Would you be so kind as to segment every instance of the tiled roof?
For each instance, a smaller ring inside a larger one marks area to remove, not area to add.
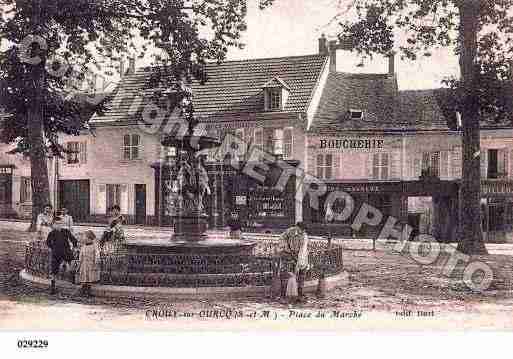
[[[395,113],[396,122],[401,125],[405,125],[408,129],[425,130],[448,130],[447,119],[442,110],[437,94],[437,90],[408,90],[406,91],[399,91],[397,101],[397,109]]]
[[[202,85],[196,80],[192,81],[193,100],[196,116],[204,118],[238,114],[264,112],[263,86],[277,76],[290,87],[290,93],[283,112],[302,113],[306,112],[319,77],[325,65],[327,57],[323,55],[309,55],[302,56],[246,60],[242,61],[228,61],[221,64],[212,63],[206,64],[206,70],[208,81]],[[134,120],[134,115],[128,111],[136,95],[141,97],[151,75],[151,68],[144,68],[125,76],[120,84],[118,92],[109,105],[109,110],[101,117],[94,116],[92,122],[122,122]],[[149,99],[145,99],[140,107],[143,108]]]
[[[276,76],[265,84],[264,84],[263,88],[270,87],[282,87],[287,89],[290,90],[290,86],[283,81],[280,77]]]
[[[335,132],[343,130],[377,131],[388,130],[424,130],[447,129],[446,121],[442,113],[432,90],[398,91],[396,77],[386,74],[361,74],[331,73],[329,77],[311,128],[315,132]],[[351,119],[349,110],[363,110],[363,115],[362,119]]]

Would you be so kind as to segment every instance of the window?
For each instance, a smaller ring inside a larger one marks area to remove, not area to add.
[[[363,111],[358,109],[351,109],[349,110],[350,114],[350,118],[353,120],[358,119],[362,119],[363,117]]]
[[[427,152],[423,153],[422,160],[422,166],[421,175],[425,176],[434,177],[440,177],[440,151],[434,152]]]
[[[372,169],[373,179],[385,180],[389,179],[389,153],[374,153],[372,159]]]
[[[272,87],[274,88],[270,88],[266,89],[267,97],[266,101],[267,103],[266,109],[270,111],[279,110],[281,109],[282,101],[281,97],[282,89],[278,87]]]
[[[331,154],[321,154],[317,155],[317,178],[322,179],[331,179],[333,175],[333,155]]]
[[[68,142],[67,145],[67,151],[69,151],[67,154],[67,164],[78,164],[79,162],[79,142]]]
[[[284,129],[283,138],[283,155],[284,159],[288,159],[292,158],[293,150],[293,128],[288,127]]]
[[[87,159],[87,151],[86,142],[66,142],[66,150],[68,151],[66,159],[66,164],[77,164],[86,163]]]
[[[121,206],[121,185],[117,184],[107,184],[106,187],[106,208],[108,209],[115,205]]]
[[[124,136],[123,156],[124,160],[135,160],[140,159],[140,136],[137,134],[130,134]]]
[[[507,152],[503,149],[488,149],[488,155],[487,178],[491,179],[495,179],[502,178],[506,177],[507,165]]]
[[[21,203],[30,202],[32,201],[32,197],[31,178],[29,177],[22,177],[21,180],[20,197],[20,201]]]

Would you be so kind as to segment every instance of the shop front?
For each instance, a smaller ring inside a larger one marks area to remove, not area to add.
[[[205,211],[209,218],[209,228],[221,228],[225,227],[232,213],[236,213],[243,225],[245,231],[256,232],[278,232],[294,224],[296,220],[296,208],[295,204],[296,188],[296,177],[291,175],[284,187],[277,189],[276,185],[283,171],[279,166],[269,163],[267,173],[261,171],[262,165],[258,164],[253,167],[265,177],[265,181],[262,183],[246,173],[245,169],[253,164],[246,162],[240,162],[238,166],[213,162],[206,162],[205,167],[209,176],[209,186],[211,190],[211,194],[205,198]],[[155,196],[158,213],[158,223],[162,226],[171,226],[176,210],[179,193],[177,182],[177,169],[173,163],[154,163],[156,190]],[[298,166],[298,161],[286,161],[289,165]]]
[[[482,193],[481,208],[483,233],[485,241],[497,243],[513,241],[513,182],[506,180],[481,180]]]
[[[420,180],[416,181],[387,181],[333,182],[327,183],[327,190],[325,195],[319,198],[319,208],[311,208],[308,194],[303,201],[303,211],[304,219],[313,234],[322,235],[333,235],[346,237],[377,238],[388,217],[394,217],[398,226],[409,224],[408,217],[408,197],[427,196],[432,197],[434,212],[433,235],[440,240],[451,241],[454,237],[458,214],[457,203],[458,185],[456,181],[427,180]],[[382,218],[377,226],[364,224],[359,231],[355,231],[352,225],[359,214],[363,204],[370,206],[381,214]],[[348,194],[351,199],[345,198],[340,194],[335,201],[333,196],[328,206],[328,197],[336,191]],[[346,213],[342,216],[335,216],[335,220],[330,220],[326,213],[330,210],[336,214]]]

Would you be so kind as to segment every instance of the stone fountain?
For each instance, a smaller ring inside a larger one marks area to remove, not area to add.
[[[228,238],[212,238],[207,234],[208,224],[208,216],[205,211],[204,199],[211,194],[208,175],[201,159],[196,155],[199,151],[216,148],[222,145],[218,139],[204,135],[193,135],[195,123],[191,121],[186,134],[182,136],[176,135],[166,135],[161,140],[162,145],[168,147],[174,147],[176,151],[178,171],[177,179],[178,185],[178,200],[173,217],[173,234],[170,240],[157,239],[131,240],[127,241],[128,253],[136,254],[143,253],[168,254],[211,255],[223,255],[244,256],[251,255],[256,244],[255,242]]]

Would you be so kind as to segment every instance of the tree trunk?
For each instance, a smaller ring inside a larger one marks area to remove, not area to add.
[[[43,89],[46,84],[45,73],[45,62],[46,54],[42,50],[38,54],[42,60],[39,64],[29,65],[30,75],[28,79],[32,88],[32,100],[27,111],[28,121],[28,135],[30,150],[31,178],[32,192],[32,213],[31,224],[27,231],[36,231],[36,226],[37,216],[50,201],[50,194],[45,140],[44,133],[43,106],[44,108],[43,98],[41,94]],[[41,20],[42,13],[40,1],[36,1],[33,16],[33,33],[38,35],[41,30],[40,24],[45,21]]]
[[[28,231],[35,231],[36,227],[35,226],[38,214],[41,213],[45,205],[50,204],[49,181],[48,175],[47,158],[45,149],[43,123],[42,114],[40,108],[31,108],[29,111],[29,132],[30,154],[31,173],[32,193],[32,220]]]
[[[476,66],[477,40],[480,6],[480,0],[462,0],[459,5],[460,21],[460,36],[461,50],[459,60],[464,93],[464,101],[461,109],[463,129],[462,144],[463,151],[462,162],[462,177],[460,195],[460,220],[461,226],[460,237],[457,250],[466,254],[487,254],[483,239],[481,220],[480,201],[481,197],[480,170],[480,137],[479,108],[476,82],[478,67]]]

